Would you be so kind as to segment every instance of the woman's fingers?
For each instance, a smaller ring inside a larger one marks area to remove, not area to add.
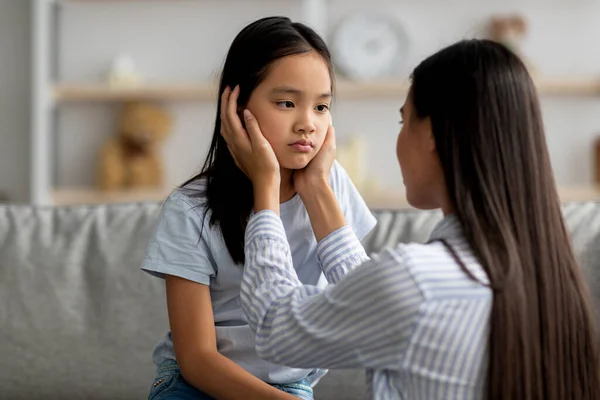
[[[230,87],[226,87],[225,91],[223,93],[221,101],[220,115],[221,119],[221,134],[225,141],[229,145],[233,145],[235,138],[235,132],[232,130],[231,125],[228,120],[227,109],[231,93],[232,92]]]
[[[319,153],[328,154],[332,154],[334,158],[335,157],[336,149],[336,141],[335,128],[331,125],[330,125],[327,131],[325,139],[323,144],[319,152]]]
[[[331,167],[335,159],[336,147],[336,139],[334,126],[330,125],[328,128],[324,142],[318,153],[305,168],[305,175],[315,175],[328,177],[330,173]]]
[[[278,169],[278,164],[275,155],[271,146],[262,133],[257,120],[249,110],[244,110],[243,116],[245,120],[245,129],[238,114],[238,99],[240,90],[238,85],[231,91],[229,87],[224,90],[221,101],[221,133],[237,166],[248,175],[248,171],[245,170],[244,166],[248,167],[251,163],[255,163],[259,160],[271,169]]]
[[[269,179],[273,175],[279,176],[279,165],[274,152],[270,144],[262,134],[258,122],[249,110],[244,110],[245,128],[238,113],[238,101],[240,89],[238,84],[233,90],[227,86],[222,94],[220,104],[221,134],[237,167],[255,183],[255,179]]]
[[[237,86],[232,90],[228,85],[222,94],[220,111],[221,129],[222,134],[227,143],[231,143],[239,139],[240,135],[243,138],[246,134],[240,134],[239,129],[243,130],[241,124],[237,115],[231,116],[230,112],[230,108],[232,104],[236,107],[238,94],[239,92],[239,86]]]
[[[230,148],[230,151],[236,152],[249,150],[251,146],[248,136],[237,114],[237,102],[239,95],[239,85],[232,90],[227,86],[222,95],[221,102],[220,116],[221,118],[221,133],[224,139]]]
[[[229,95],[231,92],[231,90],[228,85],[223,92],[223,94],[221,97],[221,125],[225,125],[227,123],[226,118],[227,120],[226,115],[227,105],[229,102]],[[221,132],[223,132],[222,129]]]
[[[241,139],[247,137],[246,133],[237,112],[238,108],[238,100],[240,89],[238,84],[230,94],[226,110],[226,119],[232,132],[234,133],[237,139]]]
[[[246,125],[246,129],[250,138],[251,142],[254,144],[260,144],[266,140],[263,136],[257,121],[251,112],[246,108],[243,113]]]
[[[332,124],[331,126],[330,124],[327,131],[325,140],[325,144],[331,149],[335,150],[336,148],[336,138],[335,129]]]

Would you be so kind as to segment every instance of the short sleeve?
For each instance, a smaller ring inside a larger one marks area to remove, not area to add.
[[[203,208],[192,204],[182,193],[174,192],[163,204],[160,211],[152,234],[149,240],[145,257],[142,266],[142,270],[162,279],[166,275],[172,275],[207,285],[211,284],[209,279],[217,273],[207,242],[208,226],[204,224]]]
[[[347,222],[353,229],[359,240],[362,240],[375,226],[377,221],[371,212],[369,208],[344,169],[339,162],[335,161],[331,173],[330,180],[333,190],[336,195]]]

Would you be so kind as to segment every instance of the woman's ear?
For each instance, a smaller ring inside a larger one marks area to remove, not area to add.
[[[435,136],[434,136],[430,117],[426,117],[422,122],[424,124],[423,129],[425,130],[426,136],[426,148],[431,152],[435,152],[436,150]]]

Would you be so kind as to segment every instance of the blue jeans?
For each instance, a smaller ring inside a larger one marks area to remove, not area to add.
[[[159,366],[156,377],[150,391],[148,400],[213,400],[213,398],[203,393],[192,386],[185,381],[175,361],[166,361]],[[311,386],[306,379],[298,382],[286,384],[272,384],[272,386],[278,389],[304,400],[313,400],[313,391]]]

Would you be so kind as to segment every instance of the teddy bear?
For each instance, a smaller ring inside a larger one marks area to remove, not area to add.
[[[161,144],[171,132],[172,126],[172,118],[165,110],[154,104],[140,101],[136,101],[125,104],[117,124],[116,134],[109,138],[100,151],[100,158],[98,175],[99,185],[101,189],[109,191],[140,188],[151,189],[161,189],[164,184],[164,167],[159,152]]]
[[[490,26],[490,31],[491,39],[502,43],[511,49],[514,53],[519,53],[520,50],[519,45],[522,38],[527,31],[527,26],[524,18],[518,15],[509,15],[507,16],[495,16],[491,19]]]

